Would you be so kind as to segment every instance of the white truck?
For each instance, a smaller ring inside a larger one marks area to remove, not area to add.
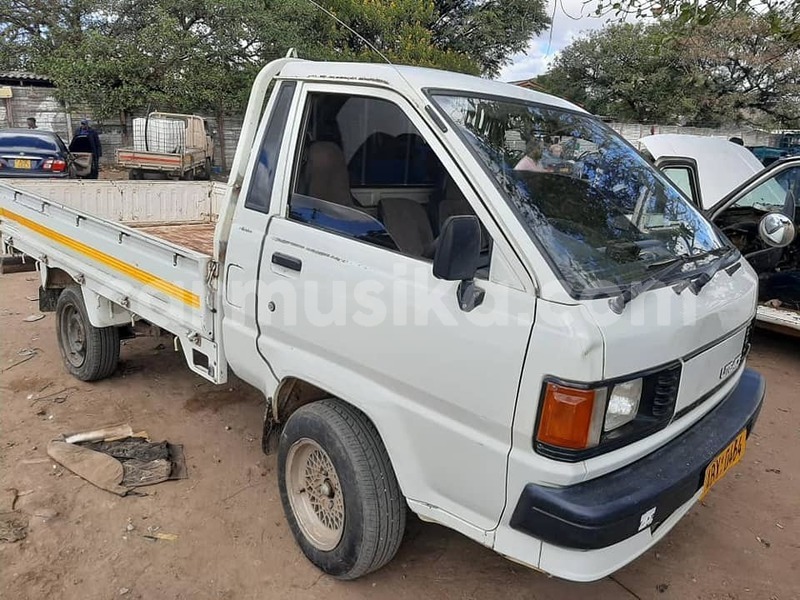
[[[321,63],[286,58],[266,65],[254,83],[232,170],[213,230],[208,223],[180,223],[154,228],[131,227],[15,187],[0,185],[0,235],[5,249],[39,261],[42,308],[56,308],[58,342],[68,371],[84,381],[113,376],[123,334],[143,322],[173,333],[191,370],[220,385],[233,372],[266,397],[263,449],[278,455],[280,497],[291,529],[303,553],[326,574],[350,580],[386,565],[401,544],[407,511],[451,528],[517,562],[570,580],[593,581],[621,568],[659,541],[741,457],[763,401],[764,380],[745,365],[757,300],[757,277],[735,248],[657,171],[603,123],[567,101],[502,83],[440,71],[388,65]],[[580,150],[584,161],[569,172],[540,169],[522,153],[545,144]],[[765,231],[773,244],[787,243],[792,228],[777,216]]]
[[[214,142],[206,120],[200,116],[174,113],[152,112],[145,118],[137,118],[133,120],[133,147],[118,148],[116,152],[116,162],[118,166],[129,170],[129,179],[134,180],[144,179],[148,175],[154,174],[183,180],[210,179],[214,154]]]

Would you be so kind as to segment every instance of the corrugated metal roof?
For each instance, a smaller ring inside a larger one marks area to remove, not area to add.
[[[0,72],[0,79],[9,80],[37,81],[42,82],[50,82],[50,79],[46,76],[41,75],[26,71],[6,71],[4,72]]]
[[[516,81],[511,81],[507,83],[525,88],[543,92],[547,92],[547,90],[542,86],[536,83],[533,78],[531,79],[522,80]]]

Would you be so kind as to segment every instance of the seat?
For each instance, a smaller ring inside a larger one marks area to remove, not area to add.
[[[432,258],[435,248],[433,231],[425,209],[422,204],[408,198],[398,197],[380,199],[378,207],[378,216],[397,245],[400,251],[411,256],[428,258]]]
[[[448,175],[445,185],[443,197],[438,206],[438,226],[440,232],[442,227],[449,217],[453,216],[468,215],[475,215],[474,211],[459,188]],[[485,251],[488,247],[490,238],[488,233],[481,222],[481,251]]]
[[[439,204],[438,215],[439,226],[440,230],[449,217],[461,215],[472,215],[474,212],[466,199],[450,177],[448,177],[445,185],[443,197]]]
[[[308,196],[321,199],[336,204],[349,207],[355,207],[350,188],[348,170],[343,152],[335,143],[326,141],[312,142],[307,151],[306,162],[303,170],[304,188]]]
[[[347,166],[343,152],[334,142],[318,141],[311,144],[307,150],[306,163],[303,169],[303,183],[301,187],[307,196],[334,204],[359,210],[352,197]],[[401,252],[414,256],[431,256],[433,251],[433,233],[424,208],[419,204],[407,198],[389,198],[381,201],[378,206],[378,216],[389,235]]]

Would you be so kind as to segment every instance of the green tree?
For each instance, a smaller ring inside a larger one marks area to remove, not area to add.
[[[580,104],[590,111],[619,119],[650,123],[677,123],[691,125],[715,125],[744,122],[764,127],[796,127],[800,118],[800,46],[774,31],[768,19],[762,15],[737,11],[722,16],[707,25],[664,20],[653,24],[614,24],[578,39],[561,52],[545,75],[536,82],[552,93],[566,97]]]
[[[433,42],[437,48],[459,53],[469,57],[478,67],[481,73],[487,76],[496,76],[512,55],[524,51],[532,37],[546,30],[550,23],[546,10],[546,0],[434,0],[435,10],[434,20],[429,25]]]
[[[762,15],[735,12],[721,17],[709,25],[695,25],[685,28],[675,42],[684,59],[694,75],[693,80],[703,102],[698,108],[697,120],[708,118],[732,121],[745,121],[766,127],[780,126],[792,128],[800,126],[800,45],[775,31],[769,19]]]
[[[131,113],[153,108],[190,112],[203,111],[222,117],[243,110],[252,77],[260,67],[294,47],[305,58],[364,61],[381,61],[373,46],[391,61],[492,75],[535,34],[547,26],[543,0],[321,0],[322,5],[360,35],[344,27],[309,2],[293,0],[59,0],[53,4],[41,0],[0,0],[0,68],[33,70],[51,77],[62,100],[72,104],[87,103],[99,118],[117,118],[124,124]]]
[[[665,27],[659,24],[650,25],[625,23],[612,25],[579,38],[562,50],[546,74],[537,78],[537,83],[549,92],[570,99],[591,112],[619,119],[649,123],[674,121],[691,112],[694,99],[692,94],[691,75],[682,60],[677,45],[665,35]]]
[[[638,17],[656,17],[674,20],[681,24],[707,25],[734,12],[760,15],[764,19],[772,34],[783,38],[788,41],[800,44],[800,3],[796,0],[586,0],[596,3],[596,15],[613,15],[624,17],[631,15]]]

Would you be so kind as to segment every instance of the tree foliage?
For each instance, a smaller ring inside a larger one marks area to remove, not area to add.
[[[596,3],[596,14],[601,15],[613,14],[617,16],[655,17],[671,19],[682,25],[708,25],[733,13],[755,14],[760,16],[773,35],[800,44],[800,3],[795,0],[587,0],[587,3]]]
[[[767,17],[751,12],[731,11],[707,25],[666,20],[648,24],[617,23],[578,39],[561,52],[547,73],[537,82],[551,92],[571,99],[593,112],[623,120],[704,125],[744,122],[767,127],[777,126],[796,127],[800,118],[800,46],[775,31]]]
[[[643,122],[669,121],[692,108],[691,82],[676,45],[665,41],[665,31],[663,26],[622,23],[592,32],[576,40],[560,53],[547,73],[538,79],[538,83],[550,92],[568,98],[594,113]]]
[[[364,61],[382,60],[371,48],[375,47],[392,62],[442,67],[452,70],[492,75],[548,23],[542,0],[320,0],[320,4],[361,35],[356,35],[305,0],[0,0],[0,69],[25,69],[47,75],[55,82],[62,101],[89,104],[98,117],[108,118],[150,108],[208,112],[219,115],[240,112],[245,104],[250,82],[258,69],[293,46],[304,58]]]
[[[476,65],[482,74],[495,77],[511,55],[524,51],[531,38],[545,31],[550,21],[546,13],[546,0],[435,0],[434,19],[429,24],[433,43],[440,49],[445,49],[465,55]]]
[[[712,25],[688,27],[682,36],[675,38],[674,43],[685,56],[685,61],[693,74],[698,96],[702,103],[698,108],[698,118],[703,120],[705,112],[711,118],[750,121],[759,124],[795,127],[800,125],[800,45],[775,32],[770,22],[763,17],[741,13],[734,13],[715,21]]]

